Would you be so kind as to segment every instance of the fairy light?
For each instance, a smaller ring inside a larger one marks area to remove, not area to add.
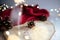
[[[4,7],[4,10],[6,10],[6,7]]]
[[[28,6],[28,4],[23,4],[26,6]]]
[[[19,30],[18,33],[19,37],[21,34],[21,32]]]
[[[50,11],[53,11],[53,9],[50,9]]]
[[[18,4],[15,4],[15,6],[18,6]]]
[[[29,36],[25,36],[25,38],[26,40],[30,39]]]
[[[4,11],[4,10],[5,9],[1,10]]]
[[[21,5],[21,9],[23,6],[24,5]]]
[[[8,8],[9,8],[7,4],[6,6]]]
[[[39,6],[36,7],[39,8]]]
[[[59,11],[55,11],[58,13],[59,13]]]
[[[20,13],[17,15],[21,16],[22,12],[18,12]]]
[[[13,6],[10,7],[13,8]]]
[[[5,5],[4,3],[3,5]]]
[[[18,4],[21,3],[26,2],[23,0],[14,0],[14,2]]]
[[[8,31],[5,32],[7,33],[5,34],[10,35],[10,32]]]
[[[57,11],[57,9],[54,10]]]
[[[33,4],[30,6],[35,6]]]

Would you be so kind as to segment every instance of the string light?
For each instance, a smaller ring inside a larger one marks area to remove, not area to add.
[[[3,9],[2,11],[4,11]]]
[[[23,6],[24,5],[21,5],[21,9]]]
[[[57,9],[54,10],[57,11]]]
[[[6,7],[4,7],[4,10],[6,10]]]
[[[7,33],[5,34],[10,35],[10,32],[8,31],[5,32]]]
[[[15,6],[18,6],[18,4],[15,4]]]
[[[36,7],[39,8],[39,6]]]
[[[53,9],[50,9],[50,11],[53,11]]]
[[[26,40],[30,39],[29,36],[25,36],[25,38]]]
[[[58,13],[59,13],[59,11],[55,11]]]
[[[20,13],[17,15],[21,16],[22,12],[18,12]]]
[[[18,35],[21,35],[21,33],[22,32],[18,31]]]
[[[8,8],[9,8],[7,4],[6,6]]]
[[[26,6],[28,6],[28,4],[23,4]]]
[[[30,6],[35,6],[33,4]]]
[[[17,2],[17,4],[22,3],[26,1],[23,0],[14,0],[16,4]]]
[[[13,8],[13,6],[10,7]]]
[[[5,5],[4,3],[3,5]]]

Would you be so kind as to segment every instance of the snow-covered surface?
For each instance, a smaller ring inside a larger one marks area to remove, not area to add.
[[[44,22],[41,22],[41,21],[35,21],[34,23],[35,23],[35,26],[33,28],[30,29],[28,28],[27,28],[27,22],[24,24],[23,25],[18,25],[18,26],[16,26],[10,30],[8,31],[10,32],[10,35],[7,35],[9,37],[7,38],[8,40],[13,40],[12,38],[16,37],[16,40],[17,40],[17,38],[21,40],[25,40],[24,36],[28,35],[30,39],[29,40],[50,40],[55,31],[55,29],[52,23],[49,22],[47,21]],[[20,35],[18,35],[18,32],[20,32]],[[10,37],[13,36],[12,38]],[[20,29],[19,28],[20,28]],[[11,38],[11,39],[10,38]]]

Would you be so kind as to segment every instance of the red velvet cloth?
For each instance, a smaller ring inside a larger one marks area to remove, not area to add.
[[[37,8],[37,5],[35,6],[28,5],[28,6],[23,5],[22,12],[21,21],[20,19],[20,24],[22,24],[28,21],[30,21],[35,20],[33,21],[38,20],[40,19],[37,17],[41,16],[45,16],[47,19],[49,16],[49,12],[45,9],[41,9]],[[1,13],[0,14],[1,18],[2,16],[4,20],[5,16],[7,16],[8,18],[8,15],[10,19],[10,16],[12,9],[8,9],[6,10]]]
[[[5,17],[8,17],[9,20],[11,12],[12,9],[8,9],[0,13],[0,17],[2,17],[2,20],[5,20]]]
[[[23,4],[23,9],[22,13],[23,11],[22,15],[22,19],[20,23],[22,24],[28,21],[30,21],[34,20],[32,21],[39,20],[40,15],[41,16],[45,16],[47,19],[49,16],[49,12],[45,9],[41,9],[37,8],[37,4],[36,6],[32,6],[28,5],[30,6],[24,6]]]

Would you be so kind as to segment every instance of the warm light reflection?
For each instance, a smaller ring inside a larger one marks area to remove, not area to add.
[[[17,4],[22,3],[26,1],[23,0],[14,0],[16,4],[17,2]]]

